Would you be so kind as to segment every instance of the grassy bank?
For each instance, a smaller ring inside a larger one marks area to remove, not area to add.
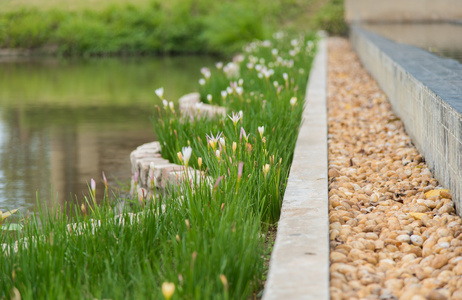
[[[88,199],[85,206],[73,208],[74,213],[70,214],[64,211],[41,212],[38,217],[31,216],[23,221],[23,229],[0,235],[0,243],[6,244],[0,257],[0,298],[21,295],[22,299],[153,299],[168,298],[164,283],[174,283],[173,299],[245,299],[261,291],[264,278],[265,241],[268,230],[279,218],[281,204],[303,109],[306,83],[314,52],[314,36],[306,37],[299,35],[291,37],[276,33],[273,40],[254,42],[245,47],[244,55],[227,64],[217,64],[215,68],[202,70],[204,75],[200,88],[204,102],[226,106],[230,116],[211,118],[197,118],[182,117],[178,110],[168,104],[158,108],[161,117],[153,121],[159,140],[163,146],[161,155],[174,162],[199,169],[211,178],[211,182],[197,179],[171,189],[165,196],[157,193],[154,199],[117,199],[126,203],[122,216],[118,216],[107,200],[95,207],[93,199]],[[81,223],[69,228],[67,223]],[[15,247],[15,240],[23,241]]]
[[[261,0],[252,1],[242,0],[235,1],[187,0],[164,1],[158,0],[139,0],[129,3],[123,0],[101,1],[97,3],[92,1],[60,2],[50,0],[38,3],[34,0],[24,0],[17,2],[7,2],[4,12],[0,14],[0,48],[21,49],[38,49],[42,51],[68,55],[94,55],[176,53],[207,53],[230,54],[241,48],[242,45],[256,38],[260,39],[267,38],[271,32],[282,29],[315,29],[321,26],[330,29],[335,22],[332,18],[344,18],[341,14],[343,1],[333,0],[312,0],[308,1],[292,0],[265,1]]]

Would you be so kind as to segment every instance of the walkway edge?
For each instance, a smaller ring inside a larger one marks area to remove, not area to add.
[[[262,300],[281,299],[314,299],[318,300],[329,299],[329,234],[328,199],[327,113],[326,98],[327,64],[327,38],[322,38],[318,43],[318,50],[310,74],[306,95],[306,100],[303,119],[295,149],[294,156],[283,201],[281,215],[278,225],[278,231],[270,262],[269,272]]]

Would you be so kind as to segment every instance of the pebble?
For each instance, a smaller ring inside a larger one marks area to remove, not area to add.
[[[345,39],[330,37],[328,63],[329,183],[329,207],[331,258],[331,299],[379,299],[383,300],[402,299],[418,300],[427,299],[462,299],[462,221],[455,213],[451,194],[440,187],[404,130],[404,125],[394,114],[385,96],[361,65]]]

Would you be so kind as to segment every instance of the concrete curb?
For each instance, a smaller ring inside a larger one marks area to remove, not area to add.
[[[318,51],[311,70],[306,96],[306,104],[303,116],[303,123],[301,127],[295,149],[293,161],[298,163],[292,164],[283,202],[281,215],[278,225],[278,231],[271,259],[269,272],[263,296],[263,300],[278,299],[329,299],[329,229],[328,206],[327,119],[326,94],[327,68],[327,42],[325,38],[318,43]]]

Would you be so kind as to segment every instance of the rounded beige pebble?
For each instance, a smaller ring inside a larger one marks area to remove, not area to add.
[[[459,289],[455,291],[454,292],[452,295],[451,299],[456,300],[462,300],[462,289]]]
[[[430,266],[435,269],[439,269],[443,267],[443,266],[447,264],[448,260],[447,256],[439,254],[437,255],[436,255],[432,261]]]
[[[426,300],[427,298],[421,295],[413,295],[411,299],[412,300]]]
[[[347,262],[347,256],[345,254],[338,252],[334,251],[330,253],[330,260],[333,262],[343,262],[343,263]]]
[[[386,280],[384,284],[387,289],[391,291],[398,291],[402,289],[404,285],[404,283],[402,279],[392,278],[394,279],[390,279]]]
[[[459,261],[455,267],[453,269],[454,273],[459,276],[461,276],[462,274],[462,261]]]
[[[431,291],[426,295],[426,298],[429,300],[446,300],[447,298],[441,293],[437,290],[436,289]]]
[[[445,204],[438,209],[438,211],[440,214],[447,213],[453,213],[454,211],[454,209],[452,205],[450,204]]]
[[[401,234],[403,235],[399,235],[396,239],[398,239],[396,240],[402,243],[409,243],[411,241],[410,236],[406,234]]]
[[[421,246],[423,243],[423,238],[421,236],[417,235],[411,235],[410,239],[413,244],[419,246]]]

